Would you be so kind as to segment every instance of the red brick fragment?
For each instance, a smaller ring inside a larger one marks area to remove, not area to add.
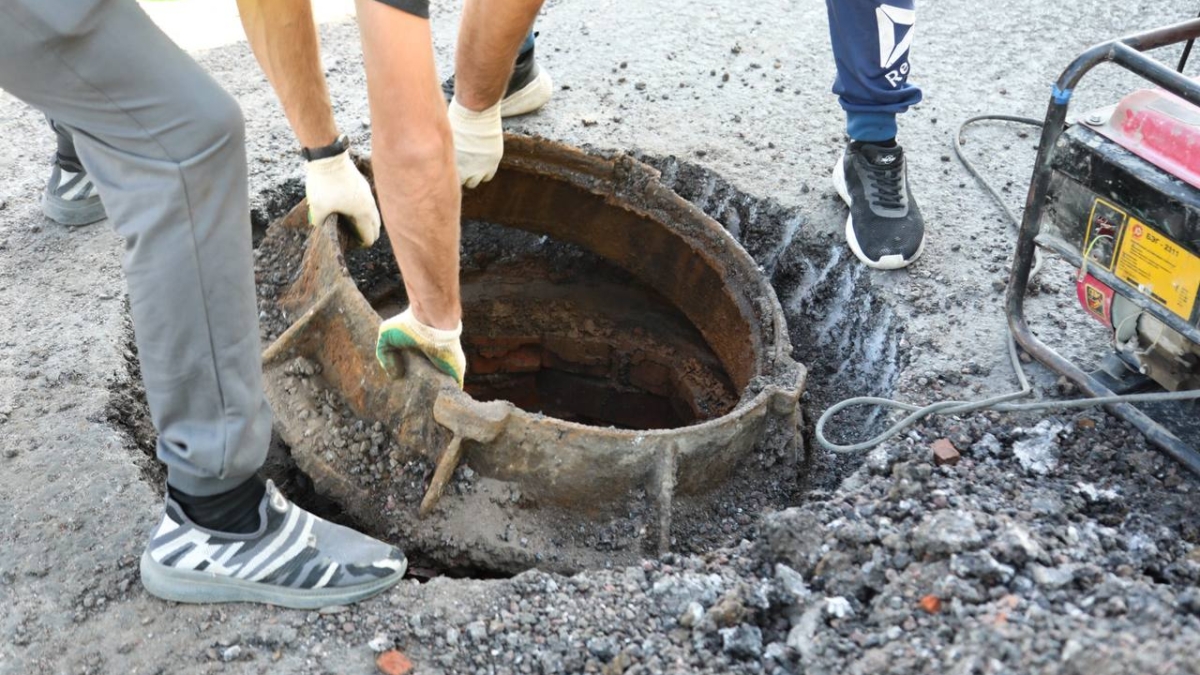
[[[606,343],[597,341],[576,339],[560,336],[547,336],[544,341],[545,348],[563,361],[581,366],[603,366],[607,368],[611,358],[611,346]]]
[[[923,597],[919,602],[921,608],[930,614],[936,614],[940,612],[941,606],[941,600],[936,596],[931,594]]]
[[[413,671],[413,663],[401,652],[393,649],[379,654],[376,660],[376,665],[379,671],[384,675],[407,675]]]
[[[469,374],[482,375],[501,373],[525,373],[538,371],[541,367],[542,358],[539,348],[535,346],[525,346],[493,358],[472,354],[468,368]]]
[[[630,384],[643,390],[661,396],[668,396],[672,393],[671,372],[665,365],[649,360],[644,360],[630,368],[629,376]]]
[[[934,442],[932,446],[935,464],[940,465],[956,465],[960,458],[960,454],[956,447],[945,437]]]

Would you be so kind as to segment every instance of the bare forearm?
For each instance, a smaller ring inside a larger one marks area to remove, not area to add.
[[[459,242],[460,190],[454,162],[454,149],[444,101],[437,80],[428,21],[371,0],[360,0],[357,4],[363,42],[372,124],[372,161],[382,214],[416,319],[439,329],[454,329],[461,319],[459,288]]]
[[[439,329],[453,330],[461,320],[459,285],[459,211],[458,204],[459,186],[451,158],[450,171],[443,173],[440,180],[430,182],[423,194],[410,189],[413,178],[424,178],[411,175],[404,162],[384,161],[377,151],[374,164],[384,220],[394,254],[402,271],[406,292],[415,315],[423,323]]]
[[[467,0],[464,7],[456,52],[456,97],[462,106],[475,111],[483,110],[500,101],[504,94],[520,45],[531,28],[544,0]]]
[[[247,38],[256,57],[277,95],[289,122],[301,145],[307,147],[319,147],[332,143],[338,134],[320,59],[318,38],[309,0],[238,0],[239,11]]]

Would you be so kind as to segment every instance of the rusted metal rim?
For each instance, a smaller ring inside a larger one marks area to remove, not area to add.
[[[591,426],[529,413],[505,401],[479,402],[456,387],[419,357],[406,355],[406,377],[390,382],[374,360],[374,340],[381,319],[356,286],[346,264],[345,241],[332,217],[312,232],[298,278],[279,300],[295,323],[263,354],[268,387],[281,432],[300,465],[328,493],[361,518],[378,519],[385,495],[361,485],[342,466],[337,453],[313,443],[305,434],[306,422],[295,418],[284,367],[299,355],[319,363],[325,379],[363,419],[383,422],[406,451],[454,467],[458,456],[481,476],[513,484],[535,502],[591,513],[626,503],[634,493],[646,494],[664,513],[659,539],[669,530],[670,504],[676,495],[701,493],[720,484],[771,429],[798,443],[798,400],[805,382],[805,368],[791,359],[787,327],[773,290],[752,259],[721,225],[660,183],[658,171],[626,155],[598,156],[543,139],[507,136],[504,162],[494,181],[464,193],[463,217],[535,232],[577,244],[614,263],[673,303],[699,329],[741,394],[737,404],[728,414],[677,429],[633,430]],[[273,227],[305,227],[303,203]],[[438,510],[454,510],[453,500],[444,500]]]

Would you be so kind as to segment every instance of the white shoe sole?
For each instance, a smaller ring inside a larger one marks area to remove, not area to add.
[[[41,206],[44,216],[62,225],[73,227],[78,227],[95,223],[106,218],[106,213],[103,205],[98,196],[84,200],[69,200],[63,199],[48,191],[43,191]]]
[[[548,71],[538,66],[538,72],[534,79],[521,89],[501,100],[501,116],[507,118],[531,113],[543,107],[551,98],[553,90],[553,83]]]
[[[350,604],[372,597],[398,583],[404,576],[407,566],[407,561],[394,573],[369,583],[347,588],[299,589],[276,586],[192,570],[178,570],[157,562],[145,551],[140,560],[140,574],[143,585],[149,593],[161,599],[184,603],[204,603],[249,602],[267,604],[296,609],[316,609],[329,606]]]
[[[861,262],[871,268],[883,270],[892,270],[901,269],[911,264],[922,255],[925,244],[924,237],[912,258],[905,260],[903,256],[898,254],[884,256],[878,261],[871,260],[863,252],[857,240],[854,232],[852,215],[848,215],[845,227],[845,236],[852,251]],[[852,204],[844,174],[844,166],[845,152],[843,151],[832,173],[832,181],[835,189],[848,208]]]

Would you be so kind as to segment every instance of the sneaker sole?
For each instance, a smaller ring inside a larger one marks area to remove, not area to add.
[[[203,603],[248,602],[268,604],[295,609],[316,609],[329,606],[350,604],[372,597],[393,586],[403,578],[407,568],[407,561],[393,574],[370,583],[348,588],[318,589],[295,589],[270,585],[190,570],[179,570],[160,564],[144,551],[140,563],[140,573],[142,584],[149,593],[161,599],[184,603]]]
[[[861,262],[871,268],[883,270],[892,270],[901,269],[913,263],[922,255],[926,240],[923,237],[919,247],[912,257],[906,260],[902,255],[898,254],[884,256],[878,261],[871,260],[862,250],[854,233],[852,215],[848,215],[845,227],[845,236],[852,251]],[[832,180],[835,190],[847,206],[852,205],[844,174],[844,163],[845,155],[844,150],[832,171]]]
[[[501,100],[501,117],[507,117],[519,116],[533,112],[544,106],[552,96],[553,82],[548,72],[538,66],[538,73],[535,78],[519,90]]]
[[[62,225],[75,227],[87,225],[97,222],[106,218],[106,213],[101,199],[78,201],[65,200],[52,194],[44,192],[42,196],[41,207],[43,214],[48,218]]]

